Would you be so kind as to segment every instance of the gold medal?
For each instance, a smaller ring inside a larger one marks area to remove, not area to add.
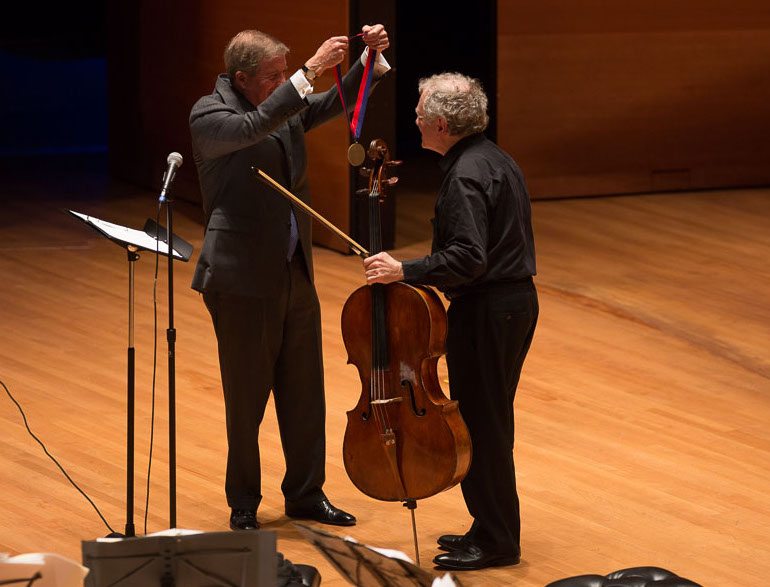
[[[366,155],[365,149],[359,142],[353,142],[349,147],[347,156],[349,163],[353,166],[359,166],[365,161]]]

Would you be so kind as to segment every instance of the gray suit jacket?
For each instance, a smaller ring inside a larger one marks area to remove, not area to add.
[[[218,77],[214,93],[201,99],[193,106],[190,117],[193,151],[201,186],[206,225],[204,241],[192,282],[192,288],[202,292],[217,292],[262,297],[275,295],[285,287],[286,265],[290,227],[290,202],[255,177],[252,166],[260,168],[304,201],[310,203],[307,176],[307,158],[304,133],[341,113],[342,109],[335,86],[323,94],[311,94],[302,100],[290,80],[284,83],[256,108],[233,88],[227,76],[223,74]],[[302,250],[312,280],[311,219],[301,211],[295,211]],[[347,105],[353,101],[363,73],[363,67],[357,59],[342,81]]]

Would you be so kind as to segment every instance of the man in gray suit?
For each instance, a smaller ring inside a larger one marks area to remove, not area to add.
[[[287,470],[281,486],[287,516],[340,525],[355,525],[355,517],[331,505],[322,488],[325,477],[325,410],[319,302],[313,282],[310,218],[296,212],[287,200],[254,178],[252,166],[259,167],[304,201],[309,202],[304,133],[343,112],[335,87],[322,94],[313,94],[313,84],[320,75],[342,61],[348,48],[348,37],[331,37],[287,80],[286,45],[261,31],[246,30],[233,37],[225,51],[226,74],[219,75],[214,92],[195,103],[190,116],[193,151],[201,186],[206,225],[205,238],[191,287],[202,293],[216,332],[225,403],[228,441],[226,488],[231,528],[241,530],[259,528],[255,513],[262,497],[257,433],[272,388]],[[362,27],[366,50],[342,79],[346,105],[354,102],[369,51],[382,51],[390,45],[383,25]],[[375,83],[390,67],[378,53],[374,74]]]

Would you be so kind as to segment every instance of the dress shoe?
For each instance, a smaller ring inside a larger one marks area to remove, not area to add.
[[[356,517],[335,507],[330,503],[328,499],[323,499],[310,505],[305,505],[299,506],[287,504],[285,509],[287,516],[294,518],[314,520],[326,524],[342,526],[351,526],[356,524]]]
[[[230,517],[230,528],[233,530],[255,530],[259,529],[259,524],[256,518],[256,510],[250,509],[232,509]]]
[[[435,557],[433,561],[440,569],[461,570],[477,570],[489,567],[513,565],[520,563],[520,555],[517,553],[498,553],[486,552],[476,545],[470,542],[466,542],[462,547],[446,553],[441,554]]]
[[[308,587],[319,587],[321,580],[321,575],[315,567],[303,564],[298,564],[294,566],[300,574],[303,586]]]
[[[437,543],[442,550],[452,551],[465,546],[467,540],[465,535],[446,534],[439,537]]]
[[[277,580],[276,585],[280,585],[286,587],[319,587],[321,580],[320,574],[316,568],[312,566],[303,564],[294,564],[284,557],[282,553],[277,552]]]

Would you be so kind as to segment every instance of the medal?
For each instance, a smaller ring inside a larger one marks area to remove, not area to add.
[[[349,146],[347,155],[349,163],[353,166],[359,166],[366,160],[366,150],[358,141],[361,134],[366,107],[370,91],[377,51],[370,50],[360,85],[355,107],[351,119],[343,96],[340,65],[335,66],[335,79],[339,96],[345,115],[348,120],[351,133],[354,142]]]
[[[364,161],[366,156],[365,148],[358,142],[354,142],[349,146],[347,155],[349,163],[353,166],[357,167],[361,165]]]

